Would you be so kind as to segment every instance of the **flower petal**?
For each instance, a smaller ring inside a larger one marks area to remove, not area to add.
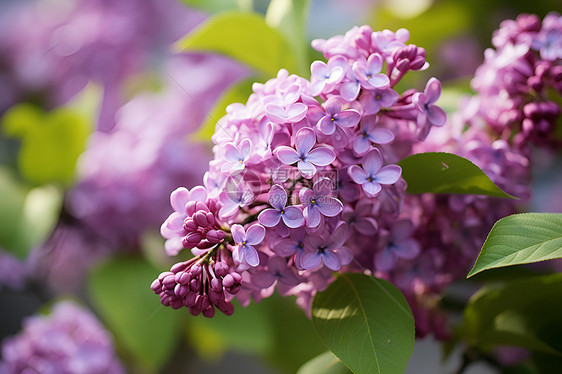
[[[307,161],[319,166],[325,166],[331,164],[335,160],[336,156],[335,152],[332,149],[325,146],[319,146],[308,153],[306,160]]]
[[[295,136],[295,147],[299,156],[306,156],[312,148],[316,143],[316,135],[313,129],[306,127],[304,127],[299,130]]]
[[[223,148],[224,158],[228,161],[237,162],[242,158],[239,150],[237,146],[232,142],[229,142],[224,144],[222,148]]]
[[[265,271],[258,271],[258,272],[252,275],[252,284],[254,284],[260,288],[262,289],[269,288],[275,282],[276,278],[271,272]]]
[[[424,92],[428,104],[432,104],[436,102],[440,96],[441,94],[441,84],[440,82],[437,78],[433,77],[428,80]]]
[[[292,206],[284,208],[284,212],[281,216],[285,225],[291,228],[296,228],[300,227],[304,225],[304,217],[302,212],[299,208]]]
[[[171,193],[170,198],[170,202],[173,209],[177,212],[185,212],[185,207],[190,200],[190,192],[187,188],[183,187],[179,187]]]
[[[241,244],[244,240],[245,242],[246,234],[244,227],[238,224],[234,224],[231,228],[232,236],[236,244]]]
[[[307,161],[299,161],[297,164],[298,169],[302,176],[308,179],[313,177],[316,172],[316,167],[311,163]]]
[[[330,116],[326,115],[319,120],[316,125],[319,131],[326,135],[330,135],[334,133],[336,129],[336,125],[335,122]]]
[[[304,209],[303,213],[306,219],[307,226],[311,228],[318,227],[321,221],[321,215],[317,208],[314,206],[309,206]]]
[[[360,155],[368,151],[370,147],[370,142],[369,138],[364,136],[361,134],[355,138],[353,145],[353,150],[359,155]]]
[[[373,175],[377,174],[381,167],[383,163],[382,155],[378,149],[375,148],[369,152],[363,159],[362,163],[364,171],[369,175],[373,176]]]
[[[337,198],[326,196],[322,198],[322,201],[317,202],[317,207],[320,212],[325,216],[329,217],[333,217],[340,213],[343,209],[343,204]]]
[[[394,133],[391,131],[387,129],[383,128],[377,128],[370,131],[369,130],[368,136],[369,140],[377,144],[387,144],[393,141],[394,139]]]
[[[347,101],[354,101],[357,97],[359,94],[361,87],[358,81],[353,80],[355,81],[351,81],[345,82],[340,86],[340,93],[341,97],[345,99]]]
[[[366,235],[371,235],[375,234],[378,228],[378,227],[377,223],[375,219],[371,217],[363,217],[358,219],[353,223],[353,227],[361,234]]]
[[[367,182],[363,184],[362,185],[363,189],[368,196],[373,197],[379,193],[382,188],[380,184],[376,182],[372,181],[374,182]]]
[[[265,106],[265,111],[267,116],[271,121],[275,123],[282,124],[287,122],[287,118],[288,116],[286,111],[285,108],[280,105],[276,104],[269,104]]]
[[[252,267],[255,267],[259,265],[259,257],[257,252],[255,248],[251,245],[240,246],[240,251],[241,259],[246,263]]]
[[[266,231],[264,227],[262,225],[258,224],[254,224],[247,229],[246,234],[246,242],[251,245],[256,245],[262,242],[265,236]]]
[[[356,165],[353,165],[348,168],[348,174],[349,176],[355,183],[360,184],[367,182],[367,174],[360,166]]]
[[[190,190],[190,200],[195,201],[201,202],[205,202],[207,198],[207,190],[202,186],[196,186]]]
[[[389,85],[390,81],[387,75],[380,73],[371,76],[367,81],[372,88],[382,88]]]
[[[258,220],[263,226],[268,227],[273,227],[277,225],[281,219],[282,214],[281,213],[278,209],[265,209],[259,214],[258,219]]]
[[[395,259],[393,254],[391,250],[386,249],[376,254],[374,260],[375,268],[376,270],[385,271],[391,270],[393,268],[395,263]]]
[[[282,239],[275,242],[271,248],[273,252],[274,252],[281,256],[288,257],[286,256],[291,256],[296,252],[298,247],[298,243],[293,239],[288,238],[286,239]]]
[[[340,260],[337,254],[333,251],[325,251],[325,252],[321,254],[321,259],[325,266],[334,271],[338,271],[341,267]]]
[[[435,105],[430,105],[427,109],[427,115],[430,122],[435,126],[439,127],[444,125],[446,121],[446,115],[445,111],[441,108]]]
[[[332,97],[324,103],[324,107],[328,117],[330,117],[342,111],[342,102],[336,97]]]
[[[299,154],[293,148],[286,146],[280,146],[276,148],[275,152],[278,159],[283,163],[289,165],[293,164],[299,160]]]
[[[271,188],[268,195],[268,201],[270,205],[279,210],[283,209],[287,203],[287,193],[283,187],[275,183]]]
[[[409,239],[396,243],[393,249],[398,257],[408,259],[412,259],[416,257],[420,252],[420,245],[415,239]]]
[[[352,109],[347,109],[335,115],[334,114],[335,121],[339,126],[346,127],[352,127],[356,126],[359,122],[361,118],[361,117],[360,113],[356,110]]]
[[[305,269],[311,269],[315,268],[321,264],[321,256],[318,252],[306,251],[302,254],[301,259],[301,266]]]
[[[374,179],[378,183],[387,185],[396,183],[400,177],[402,171],[401,167],[397,165],[391,164],[392,165],[387,165],[380,169],[376,175]]]
[[[300,103],[295,103],[290,105],[286,110],[287,114],[287,118],[286,122],[295,123],[300,121],[306,116],[308,108],[308,106],[304,104],[299,102]]]

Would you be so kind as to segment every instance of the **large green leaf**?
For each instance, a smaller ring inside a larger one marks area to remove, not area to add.
[[[75,171],[75,165],[79,155],[84,151],[91,126],[89,122],[82,114],[75,110],[66,108],[59,108],[47,113],[40,109],[29,104],[20,104],[10,109],[3,118],[2,123],[3,130],[7,136],[22,138],[21,148],[18,157],[18,165],[21,172],[30,182],[39,184],[55,182],[67,184],[72,181]]]
[[[469,273],[468,278],[487,269],[549,260],[562,257],[562,214],[550,213],[525,213],[513,215],[500,219],[492,228],[472,269]]]
[[[150,370],[155,370],[165,363],[174,350],[182,331],[181,324],[182,318],[187,318],[187,311],[175,311],[160,304],[159,299],[151,290],[149,286],[158,275],[158,271],[142,259],[138,258],[118,258],[107,262],[94,269],[90,277],[90,292],[94,306],[114,334],[119,345],[139,363]]]
[[[296,374],[347,374],[351,373],[347,367],[330,351],[328,351],[316,357],[309,361],[299,368]]]
[[[389,282],[362,274],[343,274],[324,291],[316,295],[312,309],[312,321],[322,340],[333,353],[356,374],[369,373],[382,373],[386,374],[403,373],[413,349],[414,341],[414,320],[408,304],[400,291]]]
[[[513,198],[498,187],[490,179],[480,168],[470,161],[462,157],[450,153],[434,152],[416,154],[405,158],[398,163],[402,168],[402,175],[408,184],[407,192],[414,194],[424,193],[465,194],[485,195],[498,197]]]
[[[215,128],[218,121],[221,118],[226,114],[226,107],[231,104],[236,103],[246,103],[250,94],[252,93],[252,85],[255,80],[254,78],[249,78],[237,83],[226,90],[208,115],[198,131],[192,135],[192,140],[210,140],[212,135],[215,133]]]
[[[291,44],[299,70],[295,72],[302,76],[310,75],[308,52],[308,43],[306,33],[306,22],[310,0],[272,0],[269,4],[265,18],[267,24],[279,30]]]
[[[545,276],[534,277],[510,282],[504,285],[482,290],[472,297],[465,310],[463,322],[460,331],[469,344],[487,349],[497,345],[515,346],[557,355],[562,353],[562,342],[559,338],[562,333],[560,318],[562,314],[562,274],[553,274]]]
[[[257,14],[231,11],[219,14],[210,18],[205,22],[177,43],[177,48],[182,51],[203,51],[219,53],[231,57],[264,73],[267,77],[275,76],[282,67],[294,73],[297,69],[297,64],[289,44],[280,32],[266,24],[264,18]]]

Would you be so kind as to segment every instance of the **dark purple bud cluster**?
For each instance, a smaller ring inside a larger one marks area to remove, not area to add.
[[[185,236],[182,240],[182,244],[187,250],[195,247],[202,249],[207,249],[223,241],[225,237],[225,232],[221,230],[220,226],[214,215],[206,203],[198,201],[190,201],[186,206],[186,210],[187,216],[184,221],[183,228],[187,234]],[[213,200],[209,200],[209,202],[214,202]]]
[[[178,309],[184,306],[188,308],[191,314],[196,315],[202,314],[210,319],[215,313],[215,307],[225,314],[230,316],[235,309],[230,301],[240,290],[242,277],[223,261],[216,262],[207,260],[211,257],[207,255],[202,258],[198,256],[188,261],[175,264],[170,271],[164,272],[151,284],[151,289],[159,296],[163,305]]]

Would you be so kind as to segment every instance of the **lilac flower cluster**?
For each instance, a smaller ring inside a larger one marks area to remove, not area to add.
[[[227,115],[218,121],[213,139],[215,156],[204,178],[204,185],[192,189],[180,188],[172,193],[171,202],[174,211],[162,225],[161,232],[166,239],[166,252],[171,256],[189,248],[195,258],[174,265],[170,272],[164,272],[150,286],[159,295],[163,304],[178,308],[185,305],[193,314],[214,315],[214,306],[227,314],[232,313],[231,302],[235,297],[244,305],[271,295],[276,290],[283,295],[296,295],[298,304],[308,311],[313,294],[327,286],[334,271],[393,268],[400,258],[414,259],[420,253],[420,245],[411,237],[412,225],[400,217],[406,188],[397,161],[412,152],[412,146],[425,138],[431,128],[445,125],[446,113],[435,104],[441,93],[441,84],[435,77],[429,80],[423,92],[410,89],[400,94],[395,87],[407,72],[427,69],[425,49],[407,43],[409,32],[405,29],[374,32],[369,26],[354,28],[344,35],[313,42],[313,46],[324,54],[328,61],[316,61],[312,64],[310,81],[282,70],[272,79],[263,84],[256,83],[246,104],[234,103],[227,108]],[[376,234],[382,238],[378,247],[372,240]]]
[[[494,34],[492,41],[496,49],[486,49],[485,54],[485,61],[477,70],[471,85],[478,94],[479,107],[478,114],[506,141],[515,133],[515,146],[520,147],[527,147],[531,142],[538,145],[559,146],[561,141],[555,137],[556,124],[561,114],[560,104],[554,99],[562,94],[562,16],[554,11],[546,16],[542,22],[536,15],[522,14],[515,20],[502,21],[500,28]]]
[[[24,329],[20,334],[6,339],[2,345],[2,361],[0,361],[0,373],[7,374],[25,373],[68,374],[80,373],[89,374],[120,374],[125,372],[115,353],[112,338],[95,317],[87,310],[69,301],[55,303],[50,316],[34,316],[27,318],[24,322]]]

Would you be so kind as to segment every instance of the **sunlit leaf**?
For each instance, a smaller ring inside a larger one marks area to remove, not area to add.
[[[248,65],[270,77],[275,76],[280,68],[285,68],[291,72],[297,71],[297,65],[289,44],[280,32],[266,24],[264,18],[256,13],[232,12],[223,13],[213,16],[177,43],[177,49],[181,51],[203,51],[219,53],[228,56]]]
[[[330,350],[314,358],[303,365],[297,372],[297,374],[350,374],[351,372]]]
[[[210,140],[215,131],[216,125],[219,119],[223,117],[226,113],[226,107],[231,104],[236,103],[246,103],[250,94],[252,93],[252,84],[256,79],[250,78],[242,81],[230,87],[221,97],[207,116],[205,120],[197,132],[192,135],[192,140]],[[234,139],[234,134],[232,134],[232,135]]]
[[[407,192],[413,194],[425,193],[458,194],[467,194],[484,195],[508,198],[514,198],[498,188],[480,168],[470,161],[462,157],[450,153],[434,152],[421,153],[406,157],[398,163],[402,168],[402,175],[408,184]]]
[[[324,291],[317,294],[314,300],[312,310],[312,321],[318,333],[328,348],[356,374],[371,373],[389,374],[403,373],[413,349],[414,341],[414,319],[405,298],[397,288],[387,281],[361,274],[343,274]]]
[[[468,275],[470,277],[484,270],[493,268],[544,261],[562,257],[562,214],[550,213],[527,213],[513,215],[500,219],[492,228],[472,269]]]

